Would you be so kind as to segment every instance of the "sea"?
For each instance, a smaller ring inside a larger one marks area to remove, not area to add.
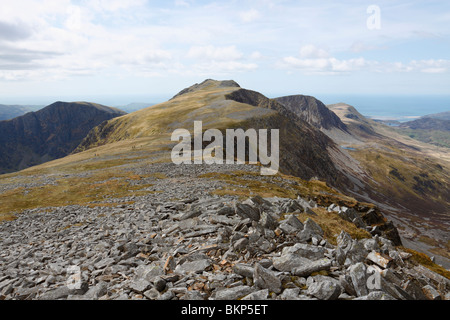
[[[426,115],[450,111],[450,95],[361,95],[319,94],[314,96],[325,104],[332,104],[342,102],[354,107],[363,115],[369,118],[383,120],[395,120],[401,122],[411,121]]]

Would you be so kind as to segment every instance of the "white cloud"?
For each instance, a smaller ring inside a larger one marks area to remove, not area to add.
[[[238,50],[235,45],[231,46],[218,47],[211,45],[207,46],[195,46],[190,48],[188,52],[187,57],[194,59],[203,59],[217,61],[233,61],[241,59],[243,57],[243,53]]]
[[[306,58],[319,59],[328,58],[329,56],[328,52],[313,45],[309,44],[309,45],[302,46],[300,49],[300,57],[305,59]]]
[[[401,73],[411,72],[428,73],[443,73],[450,72],[450,60],[441,59],[419,60],[413,60],[408,63],[398,61],[390,62],[384,62],[373,60],[368,60],[362,57],[347,59],[337,59],[324,50],[315,47],[311,45],[301,47],[298,57],[291,56],[285,57],[277,65],[290,71],[297,70],[307,74],[318,74],[329,75],[363,71],[382,73],[390,73],[394,72]]]
[[[289,56],[282,59],[281,66],[290,69],[294,68],[308,74],[335,74],[354,71],[365,67],[368,63],[364,58],[346,59],[340,60],[332,56],[326,51],[313,45],[305,45],[300,48],[298,57]]]
[[[245,72],[252,71],[258,68],[257,64],[253,62],[249,62],[245,61],[243,53],[237,49],[235,45],[229,46],[195,46],[190,48],[188,52],[187,57],[196,61],[189,67],[194,74],[209,75],[221,75],[232,74],[238,72]]]
[[[240,12],[239,15],[240,18],[243,22],[248,23],[253,22],[257,20],[262,16],[260,12],[258,10],[254,9],[249,9],[251,10]]]
[[[211,76],[224,75],[233,75],[237,73],[255,71],[258,67],[258,65],[254,63],[248,63],[236,61],[213,61],[209,62],[202,62],[192,65],[190,68],[189,74],[193,74],[206,76],[213,75]]]
[[[259,60],[263,58],[264,57],[262,53],[258,51],[254,51],[250,56],[250,59],[253,60]]]
[[[86,2],[87,6],[95,10],[102,11],[106,11],[115,12],[145,5],[146,1],[147,0],[129,0],[125,1],[121,0],[90,0]]]
[[[70,30],[80,30],[83,22],[82,21],[82,11],[80,7],[76,6],[69,6],[67,9],[68,17],[66,21],[66,27]]]
[[[419,71],[425,73],[443,73],[450,72],[450,60],[438,59],[439,60],[430,59],[428,60],[420,60],[418,61],[414,60],[410,63],[411,69]]]
[[[190,6],[189,2],[188,2],[184,0],[175,0],[175,6],[180,7],[188,7]]]

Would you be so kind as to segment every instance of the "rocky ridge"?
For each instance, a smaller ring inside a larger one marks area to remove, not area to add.
[[[411,254],[396,246],[383,231],[371,224],[368,213],[334,204],[322,208],[316,201],[310,199],[264,198],[256,195],[244,200],[234,196],[209,195],[209,190],[218,188],[221,182],[208,179],[187,179],[176,184],[171,178],[180,179],[179,172],[194,176],[206,169],[213,170],[212,166],[185,166],[181,168],[170,164],[158,164],[135,170],[166,172],[169,179],[160,179],[151,187],[158,192],[142,196],[108,200],[110,206],[71,206],[27,210],[18,216],[16,220],[0,224],[0,299],[91,300],[149,299],[154,300],[301,300],[425,300],[449,299],[450,280],[411,261]],[[335,243],[325,237],[324,228],[316,222],[318,208],[333,213],[367,231],[368,236],[357,239],[342,231],[337,237]],[[214,172],[226,172],[231,169],[226,166],[214,166]],[[232,170],[258,170],[252,166],[243,165]],[[309,216],[304,222],[297,217],[300,213]]]

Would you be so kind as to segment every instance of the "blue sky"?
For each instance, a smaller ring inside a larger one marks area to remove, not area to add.
[[[127,97],[131,102],[154,97],[170,97],[183,88],[208,78],[236,80],[243,87],[259,91],[269,96],[289,94],[437,94],[450,94],[450,1],[305,1],[271,0],[217,1],[183,0],[164,1],[144,0],[1,0],[0,5],[0,103],[41,103],[46,97],[79,100],[98,97]]]

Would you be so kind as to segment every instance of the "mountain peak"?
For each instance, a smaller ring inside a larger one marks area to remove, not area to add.
[[[222,80],[206,79],[206,80],[199,84],[197,83],[189,87],[184,89],[181,91],[170,100],[172,100],[182,95],[196,91],[203,90],[203,89],[222,88],[240,88],[239,84],[233,80]]]
[[[127,114],[121,110],[97,104],[84,102],[64,102],[58,101],[36,112],[31,112],[7,121],[0,121],[0,173],[12,172],[65,156],[75,149],[88,133],[93,128],[105,121]]]
[[[301,95],[293,95],[274,99],[283,105],[288,109],[296,114],[312,125],[320,129],[331,129],[336,128],[345,131],[347,130],[346,125],[341,121],[337,115],[328,108],[319,100],[311,96]]]

